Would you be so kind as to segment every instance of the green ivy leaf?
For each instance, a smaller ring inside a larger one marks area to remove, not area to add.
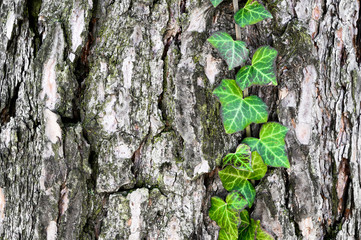
[[[213,6],[216,7],[224,0],[210,0]]]
[[[252,66],[245,66],[240,69],[236,76],[237,83],[242,90],[249,87],[253,85],[266,85],[270,83],[277,85],[276,73],[275,72],[276,67],[275,66],[275,62],[277,55],[277,51],[269,46],[264,46],[257,49],[253,56],[252,61]]]
[[[242,240],[240,239],[244,240],[245,239],[241,237],[244,237],[246,234],[247,236],[247,231],[249,228],[250,223],[251,225],[251,220],[250,220],[248,211],[247,210],[243,210],[240,214],[241,222],[239,229],[239,239]]]
[[[218,197],[211,197],[211,207],[209,211],[209,215],[212,220],[216,221],[218,225],[222,228],[229,234],[235,238],[237,238],[238,234],[238,229],[240,218],[240,212],[247,206],[247,202],[238,192],[234,191],[227,195],[226,202],[222,199]]]
[[[252,164],[253,172],[243,170],[239,170],[231,166],[227,166],[224,170],[220,171],[219,174],[221,180],[224,187],[227,191],[233,191],[235,190],[240,192],[244,196],[248,203],[249,207],[251,207],[254,201],[256,192],[252,184],[247,179],[257,180],[261,179],[267,171],[267,166],[263,162],[261,156],[256,152],[252,152]]]
[[[249,212],[245,210],[241,212],[241,219],[244,218],[243,222],[244,221],[245,221],[249,224],[243,225],[241,225],[239,229],[239,240],[255,240],[253,239],[260,240],[273,240],[273,237],[269,235],[266,231],[262,229],[261,225],[259,220],[255,221],[254,219],[250,219],[248,213]]]
[[[265,8],[265,7],[256,1],[252,2],[253,1],[248,1],[244,8],[240,9],[235,15],[234,18],[236,23],[242,27],[249,25],[255,24],[263,20],[268,18],[272,18],[272,16]]]
[[[232,37],[228,34],[225,32],[215,32],[208,40],[219,52],[222,58],[227,62],[229,69],[230,70],[241,65],[247,60],[249,55],[249,51],[246,47],[245,43],[241,41],[234,41]]]
[[[234,211],[229,209],[227,205],[221,198],[217,197],[212,197],[211,200],[211,207],[209,211],[209,215],[212,220],[216,221],[218,225],[222,228],[228,233],[233,236],[237,236],[237,232],[238,232],[237,228],[239,219],[238,213]]]
[[[218,237],[218,240],[236,240],[239,238],[237,237],[236,237],[230,234],[224,229],[220,229]]]
[[[285,143],[284,139],[288,131],[288,128],[278,123],[272,122],[263,125],[260,132],[260,139],[249,137],[250,138],[245,138],[242,142],[250,146],[252,151],[257,151],[261,156],[265,163],[270,166],[277,167],[282,167],[289,168],[290,166],[285,149]]]
[[[263,229],[262,228],[260,224],[260,221],[257,221],[256,224],[257,225],[256,228],[256,239],[259,240],[274,240],[274,238],[270,235]]]
[[[226,201],[228,205],[229,208],[238,213],[239,213],[247,206],[247,202],[238,191],[233,191],[227,195]]]
[[[234,133],[242,130],[252,123],[262,123],[267,122],[268,118],[268,108],[266,104],[257,96],[253,96],[247,97],[243,99],[243,94],[240,88],[236,84],[235,80],[222,80],[221,84],[216,88],[213,92],[219,99],[222,105],[222,114],[224,126],[226,133]]]
[[[250,223],[248,211],[247,210],[243,210],[240,214],[240,228],[247,228]]]
[[[239,231],[239,240],[252,240],[256,239],[256,232],[257,226],[254,220],[255,219],[250,219],[250,223],[248,227],[244,228],[241,228]]]
[[[235,153],[230,153],[226,155],[223,159],[223,168],[227,165],[232,165],[236,168],[238,169],[250,171],[252,172],[253,170],[250,163],[251,163],[251,151],[249,146],[244,144],[240,144],[237,148]]]

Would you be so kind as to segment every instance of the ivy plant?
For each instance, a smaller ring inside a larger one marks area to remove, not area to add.
[[[238,229],[240,222],[240,212],[247,206],[247,202],[238,192],[234,191],[227,195],[226,202],[222,199],[218,197],[211,198],[212,206],[209,211],[209,215],[211,219],[217,222],[217,223],[227,234],[237,238],[238,234]]]
[[[219,172],[219,175],[222,182],[224,188],[228,191],[232,191],[234,190],[240,192],[245,198],[250,208],[254,201],[256,193],[255,189],[252,184],[252,183],[247,180],[259,180],[263,178],[267,171],[267,167],[264,163],[260,155],[256,152],[252,152],[252,171],[244,170],[240,170],[232,166],[228,166]]]
[[[252,61],[252,66],[243,66],[237,74],[236,79],[238,86],[243,90],[253,85],[266,85],[270,83],[277,85],[275,70],[275,62],[277,54],[276,50],[268,46],[264,46],[257,49],[253,56]]]
[[[212,3],[214,7],[216,7],[224,0],[211,0],[211,4]]]
[[[288,128],[278,123],[271,122],[263,125],[260,132],[260,139],[249,137],[245,138],[242,142],[250,146],[251,149],[257,151],[261,156],[264,160],[267,165],[275,167],[284,167],[289,168],[290,166],[285,150],[285,143],[284,139],[288,130]]]
[[[234,41],[233,39],[230,35],[225,32],[218,32],[214,34],[207,40],[219,51],[219,52],[222,58],[226,61],[228,65],[230,70],[243,64],[248,59],[249,51],[246,47],[245,43],[241,41]]]
[[[263,123],[268,121],[268,115],[267,106],[259,97],[255,96],[250,96],[246,98],[243,98],[243,94],[241,90],[237,84],[235,80],[229,80],[227,79],[222,81],[221,85],[216,88],[213,93],[218,97],[222,105],[222,115],[225,129],[226,133],[234,133],[243,130],[252,123]]]
[[[289,128],[275,122],[268,122],[268,108],[261,98],[254,96],[247,96],[246,89],[254,85],[277,85],[275,60],[278,54],[276,50],[269,46],[263,46],[257,49],[253,55],[251,65],[243,66],[248,59],[249,53],[245,42],[233,39],[228,33],[220,31],[213,34],[208,40],[218,51],[220,56],[225,60],[230,70],[241,67],[236,75],[236,79],[224,79],[219,86],[212,92],[219,100],[221,104],[221,113],[225,132],[231,134],[249,128],[250,124],[263,124],[258,138],[252,137],[247,130],[247,136],[237,148],[235,152],[227,154],[223,159],[222,169],[218,172],[223,186],[229,193],[224,201],[221,197],[212,197],[209,212],[210,218],[216,222],[220,228],[218,239],[223,240],[235,240],[239,239],[246,240],[268,240],[274,238],[261,227],[260,221],[250,218],[247,208],[252,206],[255,200],[256,191],[252,181],[262,179],[267,171],[267,166],[290,168],[285,148],[285,137]],[[273,17],[262,4],[255,0],[248,0],[243,8],[235,12],[234,21],[241,27],[245,27]],[[214,7],[218,6],[223,0],[210,0]]]
[[[247,170],[253,172],[253,170],[251,164],[251,150],[249,146],[245,144],[240,144],[237,148],[235,153],[231,153],[227,154],[225,158],[223,160],[223,168],[227,165],[232,165],[236,168],[242,170]]]
[[[255,24],[263,20],[268,18],[272,18],[272,16],[265,8],[265,7],[256,1],[250,0],[248,0],[245,6],[236,13],[234,17],[236,23],[242,27],[244,27],[250,25]]]

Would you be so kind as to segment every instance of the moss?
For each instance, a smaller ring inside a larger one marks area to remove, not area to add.
[[[211,88],[205,88],[196,86],[197,89],[195,91],[197,102],[197,110],[196,108],[197,115],[199,115],[201,120],[200,123],[202,127],[202,140],[201,144],[203,153],[205,158],[209,161],[210,166],[213,167],[214,163],[217,165],[220,165],[223,157],[223,152],[219,152],[219,149],[224,149],[224,141],[223,134],[220,132],[223,126],[217,106],[217,104],[212,104],[214,99]],[[205,86],[207,86],[208,82],[206,77],[202,71],[199,76],[195,76],[194,78],[201,78]]]
[[[272,13],[270,14],[274,15],[279,11],[279,7],[277,6],[280,2],[282,0],[264,0],[266,6],[266,10],[267,9]]]
[[[200,61],[200,56],[193,56],[193,62],[195,63],[199,63]]]
[[[280,40],[280,41],[275,42],[275,48],[279,51],[279,55],[288,59],[294,56],[303,56],[307,59],[309,59],[309,53],[312,52],[313,44],[311,37],[307,32],[305,28],[295,20],[289,23]],[[287,42],[286,44],[283,42]],[[282,60],[285,61],[287,60]]]
[[[157,181],[158,185],[161,185],[159,186],[164,185],[163,180],[163,175],[159,174],[158,178],[157,176]]]
[[[52,149],[55,155],[54,158],[56,162],[57,160],[57,162],[61,160],[63,157],[63,156],[59,154],[63,152],[62,149],[60,152],[60,148],[62,148],[62,146],[58,140],[55,144],[52,144]],[[62,137],[64,140],[64,133],[62,133]]]

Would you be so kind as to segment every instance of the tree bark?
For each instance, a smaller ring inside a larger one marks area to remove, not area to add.
[[[229,71],[217,53],[206,40],[216,30],[225,30],[235,36],[232,3],[226,0],[215,10],[208,1],[182,0],[68,0],[62,1],[40,0],[0,0],[0,239],[217,239],[219,227],[207,217],[211,197],[226,195],[217,174],[222,157],[229,151],[234,151],[244,134],[225,135],[220,116],[220,105],[211,93],[223,78],[234,78],[235,71]],[[278,86],[252,87],[249,94],[260,96],[270,108],[270,120],[280,122],[290,128],[286,139],[291,169],[270,169],[264,179],[257,183],[256,204],[251,210],[253,218],[260,219],[263,227],[278,239],[360,239],[361,207],[360,175],[361,139],[360,118],[361,96],[361,16],[359,0],[261,0],[271,12],[274,18],[243,29],[241,34],[252,52],[261,45],[271,45],[279,51],[277,62]],[[257,137],[260,126],[252,126],[252,134]]]

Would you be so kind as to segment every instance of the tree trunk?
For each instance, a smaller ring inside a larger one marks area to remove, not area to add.
[[[40,0],[0,0],[0,239],[217,239],[218,227],[209,218],[210,196],[226,194],[217,175],[222,156],[236,148],[244,134],[225,135],[220,117],[220,105],[211,93],[223,78],[234,78],[235,72],[229,72],[217,53],[206,40],[216,30],[226,30],[234,35],[233,8],[230,0],[214,9],[208,0],[66,0],[62,1]],[[361,16],[359,0],[263,0],[275,18],[243,29],[241,34],[253,53],[257,47],[268,44],[279,50],[277,69],[279,86],[251,87],[250,93],[262,97],[270,108],[270,120],[278,121],[290,128],[286,140],[291,169],[270,169],[265,178],[258,183],[256,201],[252,214],[255,219],[260,219],[263,227],[278,239],[360,239],[361,211],[361,137],[360,120],[361,94]],[[260,126],[252,126],[252,132],[256,137]]]

